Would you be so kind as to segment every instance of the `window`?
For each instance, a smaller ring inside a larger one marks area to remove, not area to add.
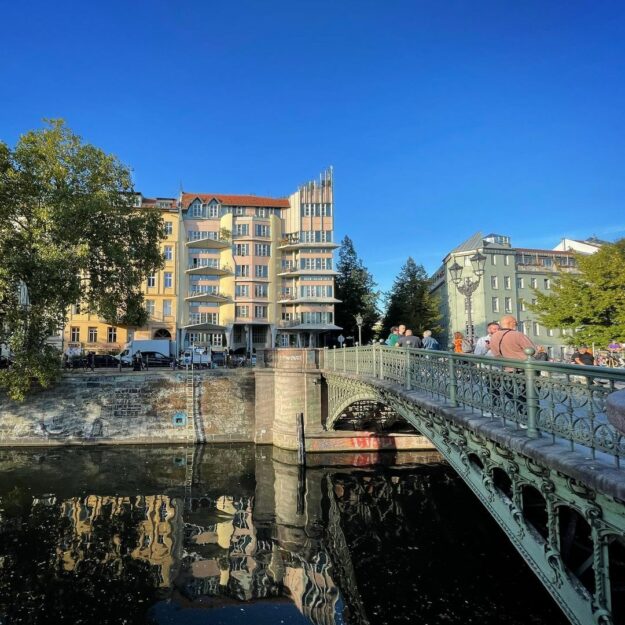
[[[548,290],[551,288],[551,281],[549,278],[545,278],[544,281],[544,287],[547,291]]]
[[[147,277],[147,286],[148,288],[152,288],[156,286],[156,276],[157,275],[153,274]]]
[[[256,209],[255,213],[257,217],[263,217],[263,218],[267,216],[267,210],[264,208],[256,208]]]
[[[71,309],[71,313],[74,315],[80,314],[81,311],[80,302],[75,303],[77,304],[72,305]]]
[[[202,205],[200,201],[194,201],[190,207],[190,216],[193,217],[199,217],[203,216],[203,212]]]
[[[496,276],[491,276],[491,287],[494,289],[498,289],[498,277]]]
[[[527,323],[523,321],[520,321],[518,325],[518,330],[524,334],[527,334]]]
[[[241,216],[245,214],[245,208],[240,206],[234,208],[233,213],[234,215]]]
[[[172,314],[172,304],[171,300],[163,300],[163,316],[166,317],[170,317]]]
[[[536,336],[539,336],[540,334],[540,327],[538,323],[537,322],[533,322],[532,325],[533,330],[533,334]]]
[[[521,289],[524,288],[524,278],[522,277],[517,277],[517,288]]]
[[[71,342],[79,342],[80,340],[80,328],[78,327],[71,327],[70,335],[71,339]]]
[[[239,243],[235,245],[234,255],[239,256],[248,256],[249,254],[249,244],[245,243]]]
[[[268,244],[257,244],[259,243],[255,244],[255,254],[258,256],[270,256],[271,248],[272,247]]]
[[[249,285],[245,285],[239,284],[235,286],[235,296],[238,297],[249,297]]]
[[[247,224],[236,224],[234,228],[234,235],[237,236],[248,236],[249,232],[249,225]]]
[[[531,278],[530,279],[530,287],[533,288],[537,288],[537,279],[533,277]]]
[[[267,332],[266,327],[260,326],[262,327],[254,327],[252,330],[252,340],[253,344],[264,344],[266,340],[267,336]]]
[[[548,329],[547,332],[547,336],[552,337],[556,336],[555,335],[554,329]]]
[[[521,298],[519,301],[520,303],[520,310],[522,311],[526,311],[526,304],[525,300]]]
[[[333,297],[333,287],[330,285],[306,285],[304,286],[300,286],[300,293],[301,297]]]
[[[172,273],[170,272],[165,272],[164,275],[164,287],[167,288],[172,288],[173,280]]]
[[[505,313],[511,313],[512,311],[512,298],[510,297],[505,297],[504,299],[504,303]]]
[[[108,327],[107,330],[107,342],[110,343],[116,343],[117,341],[117,328],[115,327]]]
[[[267,278],[268,276],[268,265],[256,265],[255,268],[255,276],[258,278]]]
[[[262,305],[258,305],[254,307],[254,317],[263,319],[267,317],[267,306]]]
[[[531,305],[536,305],[537,303],[537,298],[532,298],[531,302],[533,304]]]
[[[236,268],[235,273],[236,277],[249,277],[249,265],[237,265]]]
[[[255,235],[258,237],[270,237],[270,225],[256,224],[255,227]]]
[[[491,263],[493,266],[497,265],[497,256],[496,254],[492,254],[491,257]]]
[[[492,312],[497,313],[499,312],[499,300],[497,297],[493,297],[492,300]]]
[[[215,203],[208,206],[208,217],[211,218],[215,218],[219,217],[219,205]]]
[[[246,304],[242,306],[236,306],[235,309],[235,316],[241,318],[247,318],[249,315],[249,308]]]
[[[264,298],[267,297],[267,285],[265,284],[259,284],[255,285],[255,297],[260,297]]]
[[[173,247],[169,245],[165,245],[167,246],[164,246],[164,252],[163,256],[166,261],[171,261],[173,258]]]
[[[173,233],[173,222],[168,221],[164,221],[164,232],[166,236],[171,236]]]
[[[504,288],[508,290],[512,289],[511,288],[511,280],[510,276],[505,276],[504,279]]]
[[[150,318],[154,316],[155,312],[155,304],[154,300],[148,299],[146,300],[145,301],[145,305],[147,313]]]
[[[97,337],[98,333],[97,331],[97,327],[89,327],[88,330],[88,342],[91,343],[96,343],[97,341]]]
[[[510,262],[510,256],[508,255],[504,255],[504,264],[505,266],[509,266]]]

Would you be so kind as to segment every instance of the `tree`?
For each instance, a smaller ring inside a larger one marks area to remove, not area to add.
[[[371,273],[366,269],[356,253],[352,240],[346,235],[341,243],[337,267],[338,275],[336,279],[336,297],[342,302],[335,307],[335,319],[338,326],[342,327],[345,333],[350,333],[358,340],[358,329],[355,316],[360,313],[363,317],[362,334],[363,343],[367,343],[373,336],[373,327],[379,316],[377,305],[378,292],[376,290],[376,284]]]
[[[133,209],[134,193],[129,170],[114,157],[84,142],[59,120],[51,120],[44,129],[25,133],[13,150],[0,141],[0,343],[6,343],[11,351],[12,367],[0,371],[0,384],[12,398],[21,399],[34,383],[47,387],[59,376],[58,353],[45,344],[46,338],[61,328],[68,306],[76,303],[114,325],[144,325],[147,319],[140,287],[143,280],[163,264],[159,244],[164,234],[159,211]]]
[[[570,344],[590,344],[595,343],[601,346],[607,345],[613,340],[621,342],[625,341],[625,238],[614,243],[603,245],[597,253],[589,255],[576,254],[576,258],[580,273],[561,273],[553,280],[551,294],[534,291],[537,302],[529,308],[537,314],[539,322],[549,328],[571,329],[575,331],[573,335],[562,337]]]
[[[430,294],[430,281],[423,266],[417,264],[410,256],[401,269],[393,284],[391,291],[387,295],[387,309],[383,325],[383,331],[385,335],[389,333],[392,326],[402,324],[411,329],[415,335],[421,336],[424,330],[431,330],[435,335],[441,332],[441,328],[438,322],[440,318],[439,307],[435,297]]]

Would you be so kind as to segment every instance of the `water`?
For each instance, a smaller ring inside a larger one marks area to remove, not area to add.
[[[270,448],[240,445],[166,448],[110,448],[31,450],[0,450],[0,624],[123,624],[284,625],[487,624],[567,623],[557,607],[494,522],[456,475],[434,455],[392,454],[384,457],[385,464],[376,468],[336,466],[297,468],[290,454]],[[363,463],[367,457],[334,456],[330,461],[346,460]]]

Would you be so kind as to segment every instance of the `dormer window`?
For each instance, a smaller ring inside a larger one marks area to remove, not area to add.
[[[196,200],[191,204],[190,209],[190,215],[193,217],[201,217],[202,215],[202,204],[200,200]]]

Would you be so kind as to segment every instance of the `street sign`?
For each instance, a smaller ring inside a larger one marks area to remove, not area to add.
[[[345,338],[341,333],[337,338],[337,340],[341,346],[342,346],[345,340]]]

